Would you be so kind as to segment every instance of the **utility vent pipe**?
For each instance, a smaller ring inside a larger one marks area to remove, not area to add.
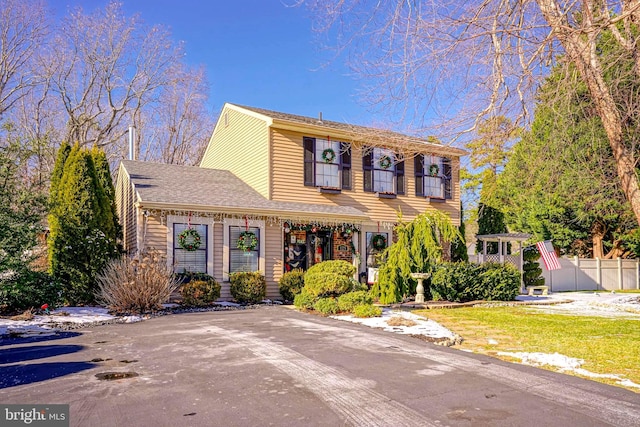
[[[323,122],[323,119],[322,112],[319,112],[318,122],[321,123]]]
[[[134,151],[135,143],[135,129],[132,125],[128,128],[129,142],[129,160],[135,160],[135,149]]]

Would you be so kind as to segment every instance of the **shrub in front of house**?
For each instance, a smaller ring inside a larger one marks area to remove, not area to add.
[[[484,299],[490,301],[513,301],[520,291],[520,274],[515,266],[509,264],[487,263],[481,266],[480,280],[484,289]]]
[[[295,296],[293,301],[296,308],[303,310],[308,310],[313,309],[314,305],[318,298],[313,295],[309,293],[304,289],[300,293]]]
[[[350,291],[353,287],[353,276],[356,270],[354,266],[346,261],[338,260],[331,260],[316,264],[307,271],[304,277],[304,288],[311,294],[317,297],[336,297],[346,292]]]
[[[465,302],[479,300],[509,301],[515,299],[519,292],[520,284],[520,275],[517,269],[511,265],[494,263],[476,264],[460,262],[458,263],[442,263],[437,265],[430,282],[429,289],[433,300],[444,300],[454,302]]]
[[[358,305],[363,304],[372,304],[373,299],[369,292],[365,291],[352,291],[339,296],[338,299],[338,304],[340,311],[345,312],[352,312],[353,308]]]
[[[477,295],[482,294],[481,289],[478,288],[481,284],[478,278],[480,272],[477,264],[462,262],[451,263],[447,262],[438,264],[430,279],[429,290],[431,297],[434,301],[438,301],[465,302],[477,299]]]
[[[240,303],[258,303],[265,299],[266,295],[266,279],[260,272],[237,272],[230,275],[230,290],[231,294],[236,301]]]
[[[96,278],[98,285],[98,301],[104,304],[114,312],[119,313],[139,313],[152,311],[162,308],[161,304],[167,301],[171,295],[179,286],[179,280],[167,266],[166,258],[159,253],[154,251],[141,253],[138,257],[131,258],[126,256],[109,261],[106,266]]]
[[[364,318],[376,317],[381,316],[382,312],[382,308],[369,304],[361,304],[353,307],[353,317]]]
[[[326,298],[321,298],[314,303],[313,309],[326,316],[331,315],[337,314],[339,311],[338,301],[332,297]]]
[[[189,306],[206,306],[211,304],[217,300],[220,296],[221,288],[220,284],[212,277],[210,277],[206,280],[192,280],[181,286],[182,305]]]
[[[62,302],[62,288],[61,284],[48,274],[29,270],[23,270],[18,273],[14,273],[5,278],[0,281],[0,313],[13,314],[27,309],[34,308],[38,309],[44,304],[48,304],[51,309],[57,306]]]
[[[293,301],[296,295],[300,293],[304,285],[304,271],[301,269],[294,269],[283,274],[279,281],[279,291],[285,301]]]

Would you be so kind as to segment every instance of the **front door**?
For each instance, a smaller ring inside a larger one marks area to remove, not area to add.
[[[332,235],[331,231],[327,231],[317,230],[319,231],[307,233],[307,252],[308,268],[323,261],[332,259],[332,251],[333,247],[332,240]]]

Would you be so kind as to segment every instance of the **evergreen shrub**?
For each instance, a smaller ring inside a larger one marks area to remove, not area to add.
[[[240,303],[260,303],[266,296],[266,279],[260,272],[237,272],[230,275],[230,290],[231,294],[236,301]]]
[[[304,271],[301,269],[294,269],[283,274],[279,281],[279,291],[285,301],[293,301],[295,295],[299,294],[302,289],[304,285]]]
[[[220,296],[221,286],[214,278],[209,276],[209,280],[192,280],[181,286],[182,305],[189,306],[206,306],[211,304],[217,300]]]
[[[535,246],[531,246],[523,249],[523,258],[524,262],[523,267],[523,282],[525,287],[530,286],[542,286],[545,284],[545,280],[542,276],[542,270],[540,267],[538,260],[540,258],[540,254]]]
[[[432,298],[436,300],[444,300],[454,302],[465,302],[477,300],[483,300],[512,301],[518,295],[520,288],[520,274],[514,266],[495,263],[476,264],[466,263],[442,263],[437,265],[429,286]]]
[[[372,304],[373,299],[369,292],[365,291],[352,291],[339,296],[338,301],[338,306],[341,312],[352,312],[353,308],[358,305],[363,304]]]
[[[361,304],[353,307],[353,313],[354,317],[362,318],[366,318],[375,317],[381,316],[382,312],[382,308],[369,304]]]
[[[304,276],[304,288],[311,294],[317,297],[328,297],[332,296],[336,297],[346,292],[350,291],[353,287],[353,276],[357,269],[351,264],[345,261],[339,260],[331,260],[316,264],[309,269]]]
[[[23,311],[30,308],[40,308],[44,303],[48,304],[50,308],[54,308],[62,303],[62,285],[47,273],[25,270],[20,272],[12,274],[4,279],[0,281],[0,313],[7,314],[12,314]]]
[[[324,315],[333,315],[339,312],[339,308],[338,301],[332,297],[326,298],[321,298],[314,303],[313,309]]]
[[[317,299],[317,297],[307,292],[307,290],[303,288],[301,292],[295,296],[293,301],[296,308],[304,310],[308,310],[313,309],[315,303]]]

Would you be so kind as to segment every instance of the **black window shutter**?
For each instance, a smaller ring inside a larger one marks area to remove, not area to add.
[[[363,155],[363,161],[364,183],[364,191],[371,192],[373,191],[373,153],[371,148],[363,147],[363,152],[367,153]]]
[[[415,186],[416,196],[424,196],[424,178],[423,180],[424,172],[424,154],[418,154],[414,157],[415,179]]]
[[[303,137],[304,153],[304,186],[315,186],[315,138]]]
[[[447,158],[443,158],[443,165],[444,187],[445,199],[453,199],[452,182],[452,171],[451,160]]]
[[[341,157],[342,181],[342,189],[351,189],[351,149],[350,144],[343,142],[340,143],[341,149]]]
[[[405,165],[404,160],[400,160],[399,156],[396,155],[395,173],[396,175],[396,194],[401,195],[405,195]]]

